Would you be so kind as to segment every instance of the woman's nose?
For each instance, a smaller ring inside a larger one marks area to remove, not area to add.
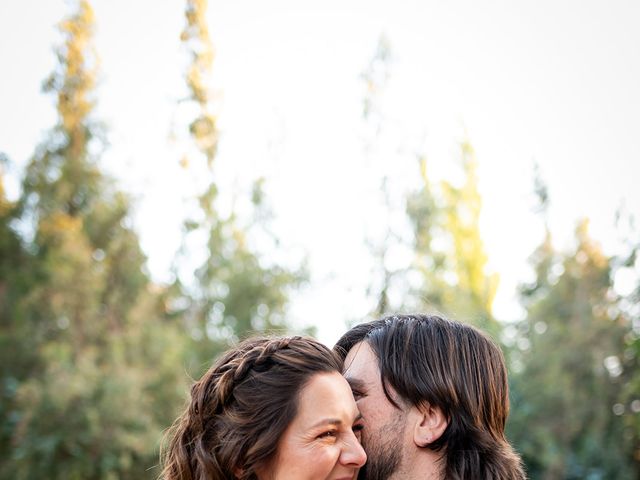
[[[351,465],[359,468],[363,466],[367,459],[367,455],[355,435],[351,435],[346,442],[340,458],[341,463],[345,465]]]

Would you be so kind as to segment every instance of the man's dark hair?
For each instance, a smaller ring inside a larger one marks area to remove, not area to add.
[[[377,358],[384,392],[391,403],[400,408],[389,391],[391,387],[405,403],[418,407],[427,404],[440,409],[449,421],[442,436],[425,447],[435,451],[443,451],[443,466],[444,478],[454,480],[482,479],[487,480],[520,480],[526,478],[520,459],[505,438],[504,431],[509,409],[507,374],[503,356],[499,347],[484,334],[469,325],[445,319],[435,315],[414,314],[392,316],[355,326],[337,342],[335,349],[344,359],[349,351],[357,344],[364,341],[370,346]]]

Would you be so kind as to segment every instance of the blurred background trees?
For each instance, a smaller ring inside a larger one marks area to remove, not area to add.
[[[100,169],[100,157],[105,147],[105,131],[93,116],[98,62],[93,47],[94,14],[89,1],[79,1],[76,11],[59,25],[64,42],[57,51],[58,65],[43,87],[56,98],[58,122],[41,142],[26,169],[19,200],[10,204],[2,194],[2,247],[0,287],[2,388],[0,413],[2,417],[2,478],[100,479],[153,478],[157,475],[158,447],[164,429],[172,423],[187,391],[185,368],[198,377],[227,342],[253,331],[285,327],[283,312],[287,299],[286,287],[299,281],[302,274],[271,265],[263,266],[246,242],[233,214],[222,219],[215,208],[216,186],[212,176],[204,192],[198,194],[196,220],[187,219],[185,231],[203,230],[207,235],[208,261],[196,270],[195,284],[179,282],[167,287],[153,284],[145,270],[145,259],[130,221],[130,201]],[[216,146],[215,120],[209,109],[209,97],[202,83],[213,59],[202,17],[207,2],[187,2],[184,41],[189,43],[193,59],[186,76],[191,100],[200,108],[189,129],[210,174]],[[261,200],[256,192],[256,209]]]
[[[181,399],[182,374],[173,367],[180,362],[181,338],[165,320],[161,290],[152,285],[144,269],[145,259],[129,220],[130,201],[100,169],[99,162],[104,146],[103,129],[94,117],[97,60],[92,44],[94,17],[90,4],[82,0],[73,14],[59,25],[64,42],[57,51],[58,63],[43,88],[55,97],[58,121],[37,148],[26,169],[20,197],[14,205],[3,204],[3,232],[1,325],[2,385],[2,478],[142,478],[156,461],[155,446]]]
[[[624,397],[624,390],[634,369],[623,368],[624,357],[629,355],[627,342],[632,335],[631,320],[619,307],[621,299],[613,287],[612,272],[615,259],[606,257],[588,233],[587,222],[583,221],[577,226],[575,250],[565,253],[554,251],[549,235],[531,258],[537,275],[533,283],[522,286],[522,299],[527,311],[526,317],[519,325],[517,368],[513,376],[513,413],[510,426],[511,437],[524,457],[532,478],[635,478],[638,474],[637,450],[633,429],[625,425],[625,412],[632,406]]]
[[[187,200],[189,214],[183,225],[183,244],[175,262],[175,281],[172,287],[171,311],[189,335],[192,372],[197,376],[201,375],[217,352],[251,332],[267,331],[274,332],[287,330],[285,315],[289,292],[305,279],[304,267],[291,270],[268,260],[250,244],[250,237],[257,230],[268,231],[265,199],[262,190],[263,179],[256,177],[252,192],[248,195],[252,209],[249,222],[243,224],[233,208],[226,213],[219,205],[219,189],[216,177],[215,160],[218,143],[218,134],[216,120],[216,96],[211,87],[214,52],[206,22],[207,0],[187,0],[185,11],[186,22],[180,38],[190,59],[186,74],[187,97],[181,101],[179,107],[193,112],[187,126],[191,147],[179,160],[196,194]],[[188,259],[198,246],[206,252],[204,261],[192,269],[184,267],[190,263]]]
[[[44,90],[55,99],[58,120],[37,146],[24,171],[18,199],[10,200],[4,191],[4,169],[11,161],[0,156],[0,479],[155,479],[162,431],[171,424],[187,395],[189,376],[198,377],[220,351],[251,332],[298,331],[288,315],[289,296],[306,281],[305,266],[279,263],[279,244],[269,225],[272,218],[264,186],[268,179],[257,175],[250,190],[231,191],[217,179],[216,158],[219,143],[217,94],[211,89],[215,53],[205,20],[207,0],[185,0],[185,26],[180,37],[186,55],[185,94],[175,108],[183,112],[180,128],[185,151],[179,160],[185,180],[193,187],[185,200],[182,248],[175,255],[173,281],[159,285],[149,276],[131,214],[132,201],[101,168],[108,133],[95,114],[99,62],[92,46],[95,18],[89,0],[79,0],[72,14],[60,24],[61,39],[55,69],[44,83]],[[386,118],[383,98],[393,59],[389,40],[382,36],[362,78],[365,89],[363,108],[364,150],[373,173],[367,181],[381,193],[373,227],[366,240],[373,261],[369,295],[371,316],[405,310],[439,311],[487,330],[504,348],[511,372],[512,408],[508,434],[525,461],[531,479],[640,478],[640,283],[638,279],[640,238],[629,218],[621,252],[607,256],[589,233],[587,220],[577,224],[573,249],[557,250],[545,219],[552,206],[543,180],[534,178],[545,236],[531,256],[532,279],[519,288],[523,316],[499,322],[492,312],[499,275],[489,270],[488,256],[480,234],[481,199],[478,184],[478,160],[468,137],[460,141],[453,158],[433,158],[389,144],[384,132],[398,127]],[[411,162],[415,184],[401,186],[384,168],[390,152]],[[440,161],[453,165],[456,180],[436,178],[431,167]]]

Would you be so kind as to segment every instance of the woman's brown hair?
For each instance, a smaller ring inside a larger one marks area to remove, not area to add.
[[[257,480],[257,470],[268,465],[275,457],[279,440],[296,415],[298,394],[314,374],[326,372],[341,372],[341,360],[330,350],[310,337],[249,338],[221,356],[207,372],[192,386],[190,403],[168,432],[168,444],[162,456],[163,469],[161,480]]]

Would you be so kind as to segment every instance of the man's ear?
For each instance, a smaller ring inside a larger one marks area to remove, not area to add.
[[[416,408],[418,413],[414,429],[413,438],[415,444],[419,447],[424,447],[432,443],[440,438],[448,426],[448,420],[445,416],[440,408],[428,404],[424,404]]]

